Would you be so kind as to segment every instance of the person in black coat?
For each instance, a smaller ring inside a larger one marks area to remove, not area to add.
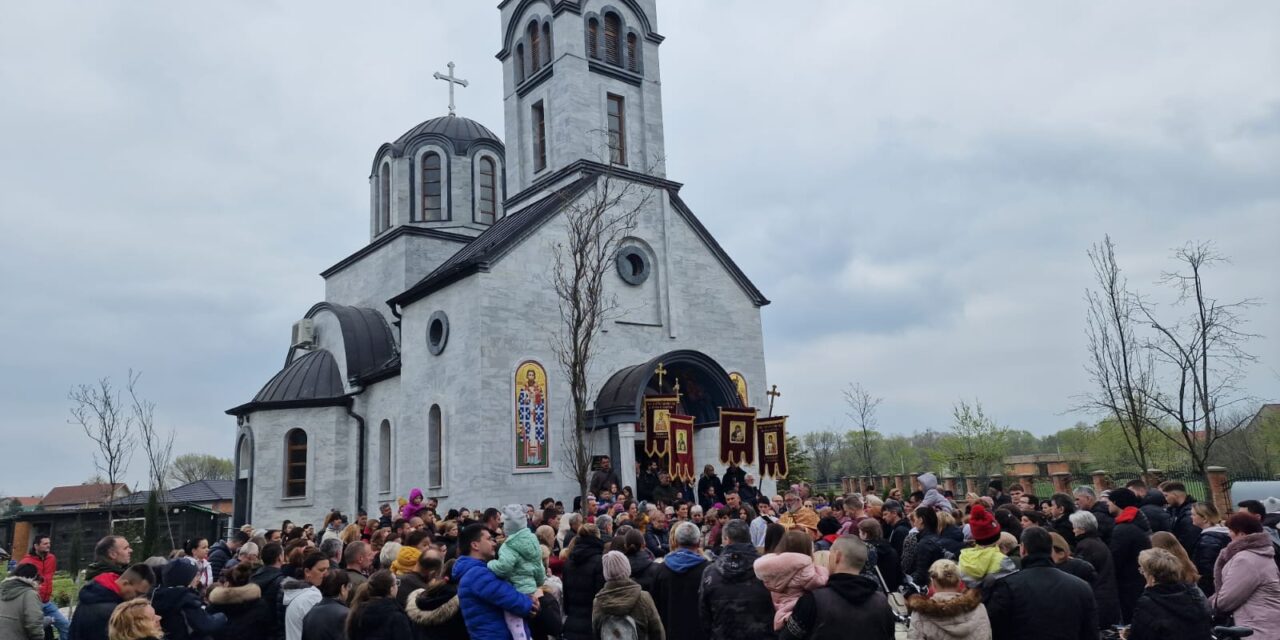
[[[226,572],[227,584],[215,586],[208,594],[209,603],[208,612],[226,615],[227,625],[214,635],[215,640],[238,640],[261,637],[261,629],[268,624],[268,611],[262,604],[262,592],[260,586],[250,581],[255,569],[252,565],[241,563]]]
[[[1062,493],[1056,493],[1050,499],[1050,528],[1064,537],[1073,548],[1076,543],[1072,526],[1069,519],[1070,515],[1076,511],[1075,503],[1070,495]]]
[[[303,619],[302,640],[346,640],[345,633],[347,621],[350,611],[346,604],[349,599],[351,586],[349,575],[344,571],[331,571],[325,575],[319,588],[323,599],[311,608]],[[234,636],[227,640],[237,640]]]
[[[1094,593],[1098,611],[1099,629],[1105,629],[1120,624],[1122,619],[1113,558],[1109,547],[1097,536],[1095,516],[1090,512],[1078,512],[1070,517],[1078,539],[1073,556],[1089,563],[1093,568],[1097,578],[1091,583]]]
[[[396,580],[389,570],[379,570],[357,589],[346,624],[346,640],[406,640],[412,637],[413,630],[408,617],[395,601],[396,589]]]
[[[645,541],[645,536],[639,530],[628,527],[625,533],[621,533],[621,543],[614,547],[626,555],[631,565],[631,579],[640,584],[642,590],[652,595],[653,586],[661,567],[647,547]],[[620,538],[615,537],[615,542]]]
[[[693,522],[680,522],[674,529],[675,542],[678,547],[666,556],[654,585],[652,596],[663,624],[667,640],[704,640],[703,628],[699,620],[700,613],[698,596],[704,573],[709,564],[700,552],[701,532]]]
[[[146,564],[137,564],[130,567],[118,576],[112,573],[101,573],[80,590],[78,598],[78,605],[70,622],[70,630],[68,635],[79,640],[108,640],[108,625],[110,617],[117,606],[125,601],[146,595],[156,581],[153,571]]]
[[[913,513],[914,525],[918,532],[911,561],[911,567],[904,567],[904,572],[910,575],[917,585],[929,585],[929,569],[935,561],[946,558],[947,553],[944,544],[937,532],[938,526],[937,512],[928,507],[918,507]],[[953,544],[948,540],[947,545]]]
[[[1172,519],[1167,511],[1168,505],[1164,495],[1159,489],[1149,488],[1140,480],[1136,480],[1129,483],[1125,486],[1141,498],[1139,508],[1147,519],[1152,532],[1172,531]]]
[[[985,604],[992,626],[993,640],[1098,640],[1098,627],[1095,600],[1089,585],[1082,580],[1056,568],[1052,559],[1052,540],[1048,531],[1039,527],[1030,527],[1024,530],[1021,539],[1022,569],[995,582]]]
[[[724,501],[729,490],[736,490],[745,484],[746,471],[735,463],[731,462],[723,475],[719,494],[719,498]]]
[[[884,503],[882,514],[885,535],[898,556],[902,557],[903,543],[913,527],[904,513],[901,503],[895,500],[889,500]]]
[[[199,594],[194,588],[200,576],[196,564],[186,559],[177,559],[169,563],[163,570],[163,586],[155,591],[152,597],[152,606],[161,619],[161,625],[165,633],[166,640],[198,640],[211,637],[227,625],[227,617],[222,613],[208,614]]]
[[[705,511],[711,509],[717,501],[721,500],[722,485],[721,481],[715,474],[713,465],[708,464],[704,468],[704,472],[699,478],[697,485],[697,499],[699,503]]]
[[[1185,487],[1181,482],[1170,481],[1162,485],[1166,500],[1169,504],[1168,511],[1172,520],[1170,531],[1174,534],[1189,556],[1194,553],[1195,547],[1201,531],[1192,520],[1193,506],[1196,502],[1194,498],[1186,493]]]
[[[704,569],[699,597],[699,616],[704,637],[716,640],[772,640],[777,637],[773,630],[773,607],[770,592],[754,573],[754,562],[759,556],[751,542],[748,524],[740,520],[729,520],[722,532],[722,553],[712,564]]]
[[[1206,599],[1195,585],[1181,582],[1183,571],[1180,561],[1171,553],[1163,549],[1151,549],[1141,552],[1139,561],[1148,585],[1136,603],[1127,640],[1202,640],[1211,636],[1212,621]]]
[[[593,640],[591,617],[595,597],[605,584],[602,565],[604,549],[596,527],[590,524],[583,524],[572,543],[572,548],[564,567],[563,584],[563,612],[565,616],[563,635],[565,640]]]
[[[1138,507],[1139,501],[1135,494],[1126,489],[1117,489],[1111,493],[1110,502],[1116,523],[1109,545],[1115,569],[1118,595],[1123,620],[1127,622],[1132,618],[1133,608],[1146,586],[1146,581],[1139,571],[1138,556],[1140,552],[1151,547],[1149,526]]]
[[[1228,528],[1222,526],[1220,514],[1212,503],[1197,503],[1193,505],[1193,522],[1202,529],[1194,552],[1190,556],[1200,576],[1198,584],[1206,597],[1213,595],[1214,589],[1213,571],[1218,557],[1231,541]]]
[[[452,563],[446,563],[439,576],[433,576],[426,588],[411,595],[406,604],[406,612],[415,628],[415,637],[419,640],[468,640],[469,636],[460,609],[456,586],[440,576],[449,576],[452,572]]]
[[[1109,541],[1111,533],[1114,528],[1114,519],[1105,500],[1100,500],[1091,486],[1079,486],[1073,492],[1078,510],[1086,511],[1093,513],[1098,524],[1097,533],[1104,542]]]
[[[868,518],[858,523],[856,532],[859,536],[868,546],[875,559],[876,568],[883,579],[884,585],[890,592],[897,592],[902,582],[902,574],[899,557],[890,542],[883,538],[881,526],[878,521]]]

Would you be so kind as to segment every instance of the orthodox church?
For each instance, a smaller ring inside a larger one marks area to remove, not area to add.
[[[283,366],[250,401],[227,411],[237,423],[235,522],[315,521],[330,508],[375,510],[416,487],[450,507],[538,502],[549,495],[565,500],[578,490],[564,457],[573,426],[569,386],[553,346],[565,330],[551,276],[566,238],[566,211],[599,193],[605,180],[630,186],[636,218],[618,247],[603,289],[616,310],[600,331],[589,375],[592,454],[610,456],[625,485],[635,486],[637,463],[647,461],[642,413],[649,395],[677,393],[678,412],[693,417],[693,461],[722,469],[719,411],[763,404],[766,378],[760,309],[769,303],[680,198],[681,185],[667,178],[659,160],[665,158],[656,0],[505,0],[500,6],[505,111],[503,136],[454,112],[422,122],[376,150],[370,167],[369,244],[323,271],[326,295],[295,322]],[[460,84],[451,67],[443,81]]]

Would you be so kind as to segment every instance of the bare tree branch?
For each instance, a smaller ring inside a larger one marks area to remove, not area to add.
[[[859,383],[852,383],[842,392],[847,408],[847,415],[857,430],[853,435],[857,442],[854,450],[858,472],[869,477],[875,473],[875,450],[878,439],[878,427],[877,411],[884,398],[875,397]]]
[[[112,501],[114,497],[114,489],[126,472],[132,458],[136,441],[134,416],[122,407],[119,391],[113,388],[109,378],[103,377],[94,385],[81,384],[69,391],[68,398],[72,404],[70,411],[72,417],[70,423],[79,425],[87,436],[93,441],[97,448],[94,458],[95,470],[104,477],[111,493],[107,499],[108,520],[112,518]]]

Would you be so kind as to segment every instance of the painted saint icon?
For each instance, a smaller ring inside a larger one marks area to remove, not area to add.
[[[515,380],[517,385],[515,402],[516,406],[516,468],[546,468],[549,463],[547,455],[547,380],[545,370],[538,362],[528,361],[517,367]]]
[[[746,423],[743,421],[734,421],[730,423],[730,443],[735,444],[746,444]]]
[[[670,411],[666,409],[659,409],[654,411],[654,433],[666,433],[669,431],[670,417]]]
[[[734,385],[737,394],[743,407],[749,406],[748,397],[747,383],[744,376],[740,373],[736,372],[731,372],[729,376]]]
[[[683,430],[675,432],[676,453],[682,455],[687,454],[689,450],[688,445],[688,433]]]
[[[765,433],[765,456],[775,456],[778,454],[777,435],[776,433]]]

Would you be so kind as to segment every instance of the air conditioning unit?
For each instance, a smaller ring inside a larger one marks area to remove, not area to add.
[[[312,348],[315,344],[315,325],[313,319],[303,319],[294,323],[292,329],[292,333],[291,346],[297,348]]]

